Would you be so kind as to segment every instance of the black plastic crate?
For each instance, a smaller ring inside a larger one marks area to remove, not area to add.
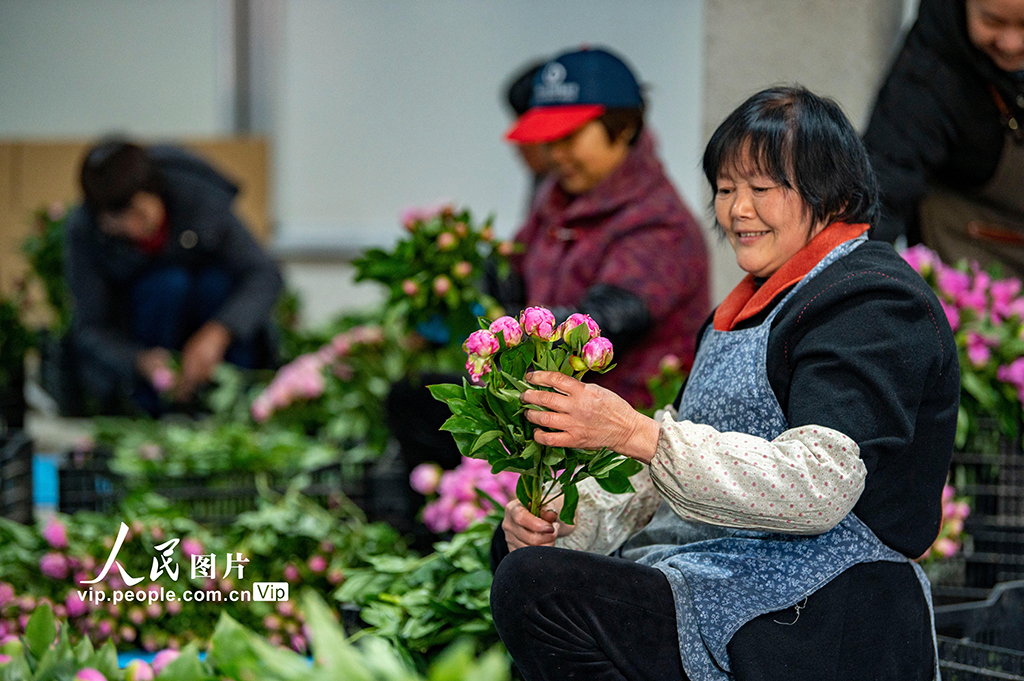
[[[114,511],[124,492],[120,478],[111,472],[109,466],[110,454],[101,448],[85,452],[74,451],[67,454],[63,463],[58,470],[58,508],[61,513],[72,514],[79,511],[89,511],[101,513],[108,513]]]
[[[943,681],[975,681],[995,679],[1014,681],[1024,681],[1024,652],[940,636],[938,640],[939,667]]]
[[[31,524],[33,520],[33,488],[32,471],[34,448],[33,443],[23,431],[13,430],[0,438],[0,515],[20,523]]]
[[[956,639],[965,639],[974,643],[995,646],[1024,652],[1024,580],[998,584],[984,600],[973,601],[939,606],[935,608],[935,626],[938,634]]]

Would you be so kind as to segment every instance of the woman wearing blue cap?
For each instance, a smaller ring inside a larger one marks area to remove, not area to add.
[[[524,304],[551,307],[563,318],[576,311],[593,317],[617,346],[617,368],[596,380],[635,404],[650,405],[646,381],[658,372],[659,361],[674,353],[688,366],[692,359],[697,331],[709,308],[707,255],[701,228],[666,175],[656,154],[653,137],[643,129],[645,104],[637,79],[621,59],[602,48],[568,52],[546,63],[534,77],[529,107],[505,136],[517,144],[543,145],[550,157],[550,174],[537,190],[529,217],[515,239],[526,247],[514,264],[525,288],[525,297],[501,301],[515,310]]]
[[[635,493],[613,496],[584,480],[573,527],[558,523],[556,508],[533,517],[517,500],[509,503],[491,551],[496,570],[490,599],[496,628],[527,681],[579,678],[604,680],[789,681],[796,679],[924,681],[938,677],[928,582],[912,559],[924,553],[937,536],[960,396],[957,352],[949,324],[929,286],[885,243],[866,239],[878,216],[878,189],[865,149],[838,105],[798,87],[766,89],[747,100],[718,127],[704,152],[703,169],[713,191],[716,220],[747,275],[704,324],[692,372],[675,405],[656,420],[639,414],[613,392],[552,372],[536,372],[527,380],[545,390],[526,390],[522,401],[548,408],[528,411],[538,442],[549,447],[609,448],[647,464],[632,480]]]

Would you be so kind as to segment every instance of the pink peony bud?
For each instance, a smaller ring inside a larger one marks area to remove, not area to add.
[[[933,545],[933,549],[943,557],[948,558],[956,554],[959,549],[959,544],[956,542],[948,538],[943,537],[938,539],[937,539]]]
[[[271,631],[275,631],[281,629],[281,620],[279,616],[272,614],[265,616],[263,622],[264,626],[267,630]]]
[[[73,618],[81,616],[87,613],[89,608],[88,603],[81,598],[78,591],[72,589],[67,592],[65,599],[65,609],[68,617]]]
[[[447,251],[453,249],[456,245],[458,240],[455,234],[451,232],[442,232],[437,239],[437,246],[440,251]]]
[[[166,367],[160,367],[153,371],[151,378],[151,382],[154,389],[159,393],[163,393],[173,388],[175,381],[175,376],[173,371]]]
[[[499,350],[499,344],[494,334],[490,330],[480,329],[470,334],[464,343],[463,348],[469,355],[481,358],[487,358],[491,356]]]
[[[174,616],[180,614],[182,606],[180,601],[175,600],[167,602],[166,606],[166,610],[168,614]]]
[[[5,582],[0,582],[0,609],[14,598],[15,596],[14,588],[9,584]]]
[[[480,238],[486,242],[493,241],[494,236],[494,232],[493,227],[488,225],[481,230],[480,234]]]
[[[153,660],[152,667],[154,673],[158,675],[171,663],[178,658],[180,654],[177,650],[170,649],[166,649],[157,653]]]
[[[126,681],[153,681],[155,674],[153,668],[147,662],[137,659],[130,662],[126,669]]]
[[[963,521],[965,519],[970,515],[971,511],[969,504],[965,501],[960,501],[953,504],[952,516]]]
[[[309,558],[307,565],[313,574],[319,574],[325,571],[327,567],[327,561],[325,557],[321,555],[314,555]]]
[[[466,364],[466,369],[472,380],[479,383],[483,376],[491,372],[492,368],[492,361],[488,358],[483,358],[472,354],[468,356]]]
[[[401,287],[403,292],[408,296],[412,296],[416,295],[419,291],[419,285],[411,279],[407,279],[402,282]]]
[[[497,336],[499,333],[503,335],[507,347],[513,347],[519,344],[522,340],[523,334],[523,330],[518,321],[514,318],[510,316],[502,316],[495,320],[489,325],[488,330],[493,334]]]
[[[453,266],[452,272],[455,277],[461,279],[466,279],[473,273],[473,267],[468,261],[461,261]]]
[[[410,486],[417,492],[425,496],[433,494],[436,490],[442,474],[442,469],[437,463],[424,463],[416,466],[410,474]]]
[[[585,342],[593,338],[599,337],[601,332],[597,323],[588,315],[580,313],[574,313],[567,318],[559,327],[558,331],[559,335],[562,339],[568,338],[568,334],[578,326],[585,325],[589,331],[589,335],[583,341]]]
[[[682,370],[682,363],[678,356],[674,354],[669,354],[660,359],[659,368],[662,372],[677,372]]]
[[[511,256],[515,251],[515,247],[512,241],[501,241],[496,247],[498,254],[502,256],[507,257]]]
[[[592,370],[598,371],[605,368],[610,365],[613,357],[613,350],[611,342],[607,339],[602,337],[592,339],[585,344],[582,351],[582,356],[588,368]]]
[[[68,546],[66,529],[63,523],[55,517],[51,516],[42,532],[42,536],[51,547],[59,549],[66,548]]]
[[[442,297],[446,295],[450,291],[452,286],[451,281],[446,275],[438,275],[433,282],[433,291],[437,296]]]
[[[73,678],[76,681],[106,681],[106,677],[100,672],[94,668],[83,668],[77,672]]]
[[[69,575],[69,567],[66,558],[61,553],[51,552],[44,555],[40,560],[39,567],[43,575],[52,579],[59,580],[67,579]]]
[[[344,572],[340,569],[335,568],[329,571],[327,577],[329,583],[333,585],[337,585],[341,583],[345,580],[345,576]]]
[[[201,555],[204,549],[202,543],[192,537],[188,537],[181,541],[180,551],[187,558],[191,559],[192,556]]]
[[[292,564],[287,564],[283,571],[283,575],[286,580],[291,583],[299,582],[300,576],[297,567]]]
[[[542,307],[528,307],[521,313],[519,321],[523,330],[527,335],[538,338],[542,340],[554,341],[559,339],[558,331],[555,325],[555,319],[550,310]]]

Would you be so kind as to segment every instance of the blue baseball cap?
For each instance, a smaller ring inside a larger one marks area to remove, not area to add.
[[[534,77],[529,108],[506,133],[505,139],[522,144],[530,144],[550,142],[568,135],[612,108],[640,108],[643,104],[640,86],[632,72],[620,58],[603,49],[584,49],[563,54],[546,63]]]

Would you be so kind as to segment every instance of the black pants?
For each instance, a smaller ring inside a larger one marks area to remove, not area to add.
[[[668,581],[659,570],[621,559],[553,548],[531,547],[509,553],[500,527],[492,546],[492,565],[497,565],[490,599],[496,628],[526,681],[565,679],[687,681],[680,659],[673,598]],[[909,564],[878,562],[853,566],[816,592],[800,608],[762,615],[740,628],[728,646],[732,674],[741,681],[875,681],[927,681],[933,677],[934,659],[930,619],[919,582]]]

